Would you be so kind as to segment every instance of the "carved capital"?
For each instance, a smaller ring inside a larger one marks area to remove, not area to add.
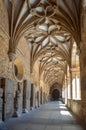
[[[14,61],[16,57],[16,54],[12,52],[10,52],[8,53],[9,59],[10,61]]]

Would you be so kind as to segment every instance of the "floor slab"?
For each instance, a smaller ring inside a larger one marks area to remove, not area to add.
[[[46,104],[40,106],[40,108],[36,109],[34,109],[27,114],[22,114],[20,117],[16,118],[12,118],[8,120],[3,123],[0,123],[0,130],[83,130],[83,129],[77,122],[72,114],[71,114],[63,103],[59,101],[55,101],[57,102],[50,102]]]

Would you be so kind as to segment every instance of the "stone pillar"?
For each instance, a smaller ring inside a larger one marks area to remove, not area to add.
[[[37,100],[37,91],[35,90],[35,108],[37,108],[38,107],[38,100]],[[36,87],[36,86],[35,86]],[[36,88],[35,88],[36,89]]]
[[[0,88],[0,121],[2,121],[2,110],[3,112],[2,107],[2,102],[3,104],[2,98],[3,94],[3,90],[4,89]]]
[[[82,24],[81,28],[82,26],[81,35],[80,50],[80,70],[81,84],[81,99],[86,101],[86,0],[84,0],[83,3],[82,7],[83,5],[82,16],[81,14],[82,18],[82,22],[81,20],[82,23],[81,26]]]
[[[40,104],[44,103],[43,102],[43,97],[42,86],[40,89]]]
[[[72,99],[75,99],[76,97],[76,91],[77,93],[76,86],[76,68],[71,68],[72,76]],[[74,89],[75,89],[75,90],[74,91]]]
[[[43,93],[43,102],[45,105],[46,101],[46,95],[44,91]]]
[[[29,110],[30,110],[30,102],[31,90],[31,84],[29,80],[27,82],[27,86],[26,99],[26,109]]]
[[[70,71],[70,99],[74,98],[73,97],[72,92],[72,70],[70,69],[69,73]]]
[[[19,94],[18,89],[15,93],[14,102],[14,110],[13,117],[18,117],[18,98]]]
[[[0,87],[1,87],[3,91],[3,96],[1,93],[2,97],[1,99],[3,100],[1,100],[2,104],[1,103],[2,107],[1,105],[2,111],[2,116],[1,114],[3,122],[6,118],[7,118],[12,116],[13,112],[13,104],[14,90],[14,81],[10,80],[12,79],[5,78],[1,78],[0,81]]]
[[[81,69],[80,67],[81,74],[80,72],[81,82],[81,98],[82,100],[86,100],[86,40],[85,42],[82,42],[81,48],[80,59],[80,63]]]
[[[68,94],[67,92],[68,96],[68,99],[71,99],[71,81],[70,77],[71,79],[70,75],[70,71],[68,69],[67,74],[67,88],[68,92],[67,90]]]
[[[68,86],[67,81],[67,77],[65,75],[65,104],[67,104],[68,94]]]
[[[33,83],[31,83],[31,90],[30,103],[30,108],[31,110],[34,106],[35,108],[35,87]]]
[[[37,91],[37,107],[39,107],[40,106],[39,101],[39,91]]]
[[[17,117],[21,114],[22,110],[22,85],[23,84],[19,83],[17,85],[17,90],[15,91],[14,104],[14,110],[13,117]]]
[[[64,79],[62,90],[62,100],[65,104],[65,81]]]
[[[24,80],[23,85],[23,98],[22,111],[24,113],[26,113],[26,97],[27,85],[26,80]]]
[[[7,99],[6,94],[6,79],[4,78],[1,78],[0,80],[2,90],[3,89],[2,102],[2,121],[5,121],[6,117],[6,97]],[[8,86],[8,85],[7,84],[7,86]]]

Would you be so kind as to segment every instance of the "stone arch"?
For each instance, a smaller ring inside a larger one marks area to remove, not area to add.
[[[62,88],[61,85],[56,82],[56,83],[52,84],[50,88],[50,93],[49,94],[50,94],[50,100],[55,100],[54,96],[56,97],[57,101],[59,98],[61,98],[61,95],[62,95]],[[57,96],[56,96],[57,93]],[[55,95],[54,95],[55,94]]]

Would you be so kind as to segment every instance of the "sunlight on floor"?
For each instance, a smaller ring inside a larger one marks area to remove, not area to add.
[[[59,108],[64,109],[68,109],[64,106],[60,106]]]
[[[62,115],[69,116],[73,117],[72,116],[68,111],[65,111],[61,110],[60,113]]]

